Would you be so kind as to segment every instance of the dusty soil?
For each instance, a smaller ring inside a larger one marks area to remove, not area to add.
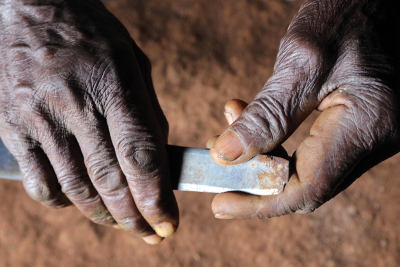
[[[156,247],[152,247],[124,232],[92,224],[84,218],[73,208],[58,210],[49,210],[30,200],[25,194],[19,183],[0,181],[0,266],[400,266],[400,227],[398,223],[400,212],[400,156],[395,156],[366,173],[347,190],[310,215],[294,215],[262,221],[220,221],[213,218],[210,207],[213,195],[181,192],[176,193],[180,208],[181,224],[177,234]],[[221,131],[225,125],[222,112],[224,101],[233,98],[241,98],[250,101],[270,75],[280,38],[299,4],[275,0],[250,0],[244,1],[226,0],[114,0],[107,4],[109,8],[128,28],[134,38],[149,56],[153,64],[153,75],[161,104],[170,122],[171,131],[170,143],[174,144],[203,147],[208,137]],[[291,152],[307,133],[307,129],[317,114],[313,114],[285,145]]]

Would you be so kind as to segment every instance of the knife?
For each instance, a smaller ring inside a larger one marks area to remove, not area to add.
[[[177,190],[214,193],[219,193],[233,191],[238,191],[256,195],[273,195],[282,192],[289,176],[289,162],[285,159],[277,157],[265,155],[259,155],[244,163],[231,166],[223,166],[215,163],[210,156],[208,149],[192,148],[168,145],[167,148],[170,171],[170,177],[173,189]],[[0,178],[21,181],[22,179],[18,164],[0,140]]]

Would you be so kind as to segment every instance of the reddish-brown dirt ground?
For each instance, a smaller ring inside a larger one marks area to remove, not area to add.
[[[50,210],[29,199],[19,183],[0,181],[0,266],[204,266],[400,266],[400,228],[398,220],[400,213],[400,156],[395,156],[366,173],[348,189],[310,215],[293,215],[261,221],[222,221],[214,219],[210,207],[212,194],[176,192],[182,220],[178,232],[159,246],[152,247],[125,232],[92,224],[73,207],[60,210]],[[279,42],[291,18],[298,8],[299,3],[274,0],[113,0],[106,5],[126,26],[134,38],[152,60],[155,85],[161,104],[170,122],[170,143],[189,146],[203,147],[208,137],[220,132],[225,126],[222,112],[224,101],[233,98],[241,98],[250,101],[271,73]],[[310,124],[317,114],[313,114],[284,146],[291,152],[307,133]]]

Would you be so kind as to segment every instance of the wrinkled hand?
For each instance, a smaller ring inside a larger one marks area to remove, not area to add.
[[[86,216],[98,224],[115,224],[140,236],[150,243],[157,243],[174,231],[178,223],[178,213],[175,199],[169,185],[165,145],[167,141],[168,125],[156,99],[151,79],[149,61],[133,41],[124,27],[97,0],[50,0],[46,1],[32,0],[1,1],[0,8],[0,50],[2,59],[0,65],[0,132],[2,140],[17,160],[23,175],[23,185],[32,198],[48,206],[61,207],[72,203]]]
[[[239,107],[239,112],[230,112],[236,120],[214,143],[211,154],[216,162],[222,164],[236,164],[247,160],[259,153],[265,153],[274,149],[285,140],[315,108],[322,112],[313,125],[307,138],[301,143],[292,159],[294,168],[288,184],[280,195],[263,197],[234,193],[217,194],[211,206],[217,218],[263,218],[283,215],[294,212],[305,213],[312,211],[347,187],[366,170],[399,151],[399,65],[399,4],[394,0],[387,1],[373,0],[308,0],[302,7],[290,26],[281,43],[273,74],[263,89],[245,109],[239,118],[241,105],[229,103],[226,108],[232,110],[232,105]]]

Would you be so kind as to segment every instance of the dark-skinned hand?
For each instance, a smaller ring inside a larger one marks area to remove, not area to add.
[[[399,151],[399,79],[400,75],[399,62],[400,45],[398,32],[400,28],[399,4],[394,0],[307,0],[303,5],[291,24],[282,40],[272,76],[261,91],[245,109],[245,103],[238,101],[229,102],[226,107],[226,113],[232,123],[229,127],[218,139],[211,142],[211,155],[217,163],[228,165],[237,164],[247,160],[259,153],[267,153],[278,147],[315,108],[321,112],[311,128],[309,135],[298,147],[292,159],[292,171],[290,179],[283,192],[279,195],[262,197],[236,193],[225,193],[216,196],[211,206],[216,217],[224,219],[241,218],[265,218],[294,213],[306,213],[311,212],[343,190],[368,169]]]
[[[48,206],[63,207],[72,203],[87,217],[97,223],[119,226],[143,238],[148,243],[157,243],[174,232],[178,224],[178,212],[176,202],[169,183],[165,146],[167,141],[168,125],[155,96],[151,79],[149,61],[136,45],[120,22],[97,0],[15,0],[0,2],[0,51],[2,59],[0,63],[0,134],[4,143],[17,160],[23,175],[23,185],[32,198]]]

